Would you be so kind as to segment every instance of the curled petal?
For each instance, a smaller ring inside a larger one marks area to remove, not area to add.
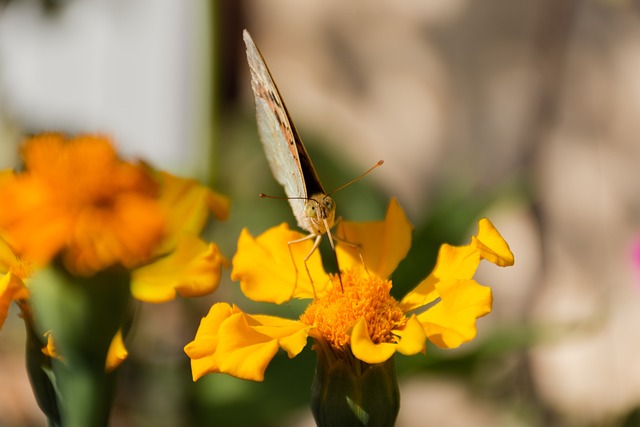
[[[425,353],[426,347],[426,336],[422,324],[418,321],[417,317],[413,315],[402,330],[394,330],[393,333],[398,336],[397,351],[405,355],[413,355],[419,353]]]
[[[442,348],[454,348],[476,337],[476,319],[490,313],[492,304],[492,294],[490,288],[482,286],[473,280],[447,280],[436,283],[435,287],[441,299],[437,304],[417,316],[424,329],[425,334],[433,343]]]
[[[514,256],[506,242],[494,226],[489,219],[484,218],[479,221],[479,231],[477,237],[472,238],[472,241],[480,251],[481,257],[501,267],[510,266],[514,265]]]
[[[284,346],[288,347],[289,357],[293,357],[302,350],[306,341],[308,326],[296,321],[269,316],[254,317],[243,313],[239,313],[232,316],[221,325],[219,332],[220,339],[214,359],[216,360],[221,372],[227,373],[239,378],[260,381],[264,380],[264,372],[279,348]]]
[[[279,349],[277,340],[256,331],[249,323],[247,316],[242,313],[238,313],[231,316],[220,325],[218,347],[214,356],[214,360],[220,372],[227,373],[238,378],[259,381],[264,380],[264,373],[268,365]]]
[[[64,362],[64,358],[58,353],[57,347],[53,338],[53,335],[51,331],[48,331],[44,334],[47,339],[47,343],[41,349],[42,353],[48,357],[59,360]]]
[[[315,251],[306,263],[309,271],[308,275],[303,260],[311,250],[312,242],[308,240],[289,245],[288,242],[305,237],[300,233],[291,231],[285,223],[272,228],[255,238],[245,229],[241,233],[236,254],[232,260],[233,268],[231,275],[232,280],[240,281],[242,291],[249,298],[255,301],[273,302],[279,304],[294,298],[313,298],[315,289],[315,295],[320,297],[329,282],[329,278],[323,269],[319,251]],[[313,285],[309,278],[309,274],[313,279]]]
[[[116,334],[113,339],[110,345],[107,356],[106,360],[106,364],[105,368],[106,372],[111,372],[117,368],[128,356],[128,352],[125,346],[122,334],[121,328]]]
[[[252,327],[257,331],[272,338],[277,339],[280,347],[287,352],[289,358],[293,358],[300,353],[306,344],[310,328],[298,321],[290,320],[272,316],[260,315],[253,315],[250,317],[258,323]]]
[[[226,373],[239,378],[260,381],[264,380],[264,372],[280,347],[286,350],[290,357],[294,357],[304,348],[310,327],[296,321],[270,316],[253,316],[246,314],[227,304],[220,303],[214,305],[208,315],[201,323],[194,341],[185,347],[185,351],[192,360],[192,372],[194,380],[209,372],[217,372]]]
[[[239,312],[238,308],[225,303],[217,303],[212,306],[208,314],[201,321],[194,340],[185,346],[184,351],[191,359],[191,364],[193,380],[195,381],[207,373],[213,373],[220,372],[219,368],[214,360],[214,355],[217,348],[219,339],[218,333],[221,324],[233,314]]]
[[[505,241],[489,220],[485,218],[479,221],[478,228],[478,235],[471,238],[471,243],[463,246],[442,245],[439,251],[435,267],[430,275],[404,297],[401,302],[403,309],[407,312],[434,302],[439,296],[436,287],[438,282],[450,280],[465,280],[473,278],[481,260],[485,259],[499,266],[509,266],[514,264],[514,257]]]
[[[27,289],[21,279],[13,273],[9,272],[0,276],[0,329],[1,329],[7,317],[10,305],[13,300],[20,300],[28,298],[29,294]]]
[[[355,324],[351,333],[351,349],[354,356],[361,361],[371,364],[376,364],[384,362],[393,356],[397,348],[397,344],[391,343],[374,343],[371,339],[367,327],[365,318],[360,318]]]
[[[177,292],[184,297],[202,296],[211,293],[217,288],[220,279],[222,266],[227,263],[216,245],[212,243],[207,244],[195,236],[189,235],[183,235],[174,252],[149,265],[136,269],[133,273],[131,288],[133,296],[142,301],[157,303],[164,302],[174,299]]]
[[[443,244],[440,248],[434,269],[428,277],[421,282],[400,301],[406,313],[407,312],[431,303],[436,300],[439,296],[435,286],[439,281],[450,280],[454,280],[471,279],[475,273],[481,259],[475,245],[455,246],[447,244]]]
[[[159,202],[165,208],[168,219],[167,235],[158,253],[172,251],[181,235],[186,234],[199,235],[205,226],[211,212],[218,220],[225,220],[228,215],[230,202],[228,198],[201,185],[196,180],[180,178],[165,172],[158,172],[157,175],[159,179],[161,188]]]
[[[361,264],[360,254],[367,268],[383,278],[390,276],[400,262],[407,254],[410,248],[413,228],[408,220],[404,211],[394,197],[388,207],[386,216],[384,221],[358,223],[354,222],[343,222],[339,225],[337,236],[348,242],[359,245],[357,248],[344,243],[338,245],[337,252],[341,270],[345,270],[356,264]]]

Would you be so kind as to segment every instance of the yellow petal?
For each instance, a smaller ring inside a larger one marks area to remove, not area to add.
[[[510,266],[514,265],[514,256],[506,242],[494,226],[489,219],[484,218],[479,221],[479,231],[477,237],[472,238],[472,241],[480,251],[481,257],[501,267]]]
[[[4,240],[0,238],[0,274],[7,273],[13,265],[14,265],[19,261],[9,246]]]
[[[394,197],[389,204],[384,221],[358,223],[354,222],[341,222],[338,228],[337,236],[351,243],[358,244],[360,248],[355,248],[345,244],[338,244],[337,252],[341,270],[345,270],[356,264],[361,264],[360,253],[364,261],[367,269],[374,272],[379,276],[385,278],[389,277],[399,263],[406,255],[410,249],[413,227],[409,222],[404,211]]]
[[[290,358],[296,356],[302,349],[306,343],[308,326],[296,321],[269,316],[253,316],[242,313],[238,313],[231,316],[220,325],[218,347],[214,356],[215,361],[222,372],[241,378],[249,380],[260,381],[264,380],[264,372],[280,347],[286,348]]]
[[[242,313],[238,313],[231,316],[220,325],[218,346],[213,358],[220,371],[239,378],[257,381],[263,381],[264,373],[268,365],[279,349],[278,340],[256,331],[249,323],[250,318]]]
[[[105,371],[110,372],[116,369],[128,356],[128,352],[124,344],[123,338],[121,330],[118,330],[111,343],[108,352],[106,362]]]
[[[220,326],[223,322],[233,314],[240,312],[237,308],[226,303],[217,303],[212,306],[208,314],[201,321],[194,340],[185,346],[184,351],[191,359],[191,364],[193,380],[195,381],[207,373],[211,373],[220,372],[218,367],[213,358],[218,345],[218,334]]]
[[[426,336],[422,324],[418,321],[417,317],[413,315],[402,330],[394,330],[393,334],[397,335],[399,339],[397,346],[397,351],[405,355],[413,355],[419,353],[425,353],[426,347]]]
[[[482,286],[473,280],[445,280],[434,285],[441,299],[437,304],[417,316],[423,327],[426,335],[436,345],[443,348],[454,348],[476,337],[476,319],[489,313],[492,305],[492,296],[490,288]]]
[[[272,228],[255,238],[245,229],[241,233],[238,243],[238,249],[232,261],[233,265],[231,276],[232,280],[240,281],[242,291],[247,297],[255,301],[273,302],[279,304],[294,298],[314,298],[314,285],[317,297],[321,295],[330,281],[323,269],[319,251],[315,251],[307,262],[309,273],[313,279],[313,286],[310,281],[304,265],[304,258],[310,251],[313,243],[309,240],[289,245],[288,242],[305,237],[301,234],[290,230],[286,223]]]
[[[162,245],[161,252],[171,251],[182,234],[200,235],[208,220],[211,212],[219,220],[227,219],[230,203],[228,198],[201,185],[196,180],[180,178],[165,172],[158,172],[157,175],[161,182],[160,202],[167,212],[168,222],[167,236]]]
[[[444,243],[440,248],[434,269],[430,275],[404,297],[401,302],[404,311],[407,312],[431,303],[437,299],[439,295],[434,285],[440,281],[449,280],[458,280],[469,279],[473,277],[481,259],[475,245],[453,246]]]
[[[383,363],[391,357],[395,352],[397,348],[397,344],[387,343],[381,343],[377,344],[372,341],[368,332],[366,322],[364,318],[360,318],[355,324],[351,333],[351,349],[354,356],[361,361],[371,364]]]
[[[10,305],[13,300],[20,300],[28,298],[28,291],[21,279],[12,273],[7,273],[0,276],[0,329],[1,329],[7,317]]]
[[[226,373],[239,378],[262,381],[267,366],[280,347],[287,351],[289,357],[294,357],[304,348],[310,328],[300,322],[271,316],[259,315],[254,316],[243,313],[236,307],[221,302],[213,306],[208,314],[201,322],[194,340],[185,347],[185,351],[192,360],[192,373],[194,381],[207,373]]]
[[[139,300],[154,303],[165,302],[174,299],[177,292],[184,297],[190,297],[206,295],[216,290],[220,279],[222,266],[227,262],[221,255],[217,246],[213,243],[207,244],[195,236],[189,235],[183,235],[175,251],[151,264],[134,270],[131,287],[132,295]]]
[[[277,340],[280,347],[287,352],[289,358],[293,358],[302,351],[306,344],[309,333],[310,327],[298,321],[271,316],[261,315],[252,315],[251,318],[258,323],[253,326],[254,330]]]
[[[63,357],[58,353],[56,345],[51,331],[44,332],[44,334],[47,339],[47,343],[41,350],[43,354],[51,358],[54,358],[61,361],[64,361]]]

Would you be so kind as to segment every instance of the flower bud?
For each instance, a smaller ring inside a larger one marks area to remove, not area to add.
[[[346,357],[340,357],[336,358],[334,352],[327,347],[316,343],[318,359],[315,376],[312,387],[311,405],[313,414],[318,427],[340,426],[345,427],[375,427],[385,427],[394,425],[399,411],[400,397],[393,356],[384,363],[371,365],[357,359],[350,354]]]

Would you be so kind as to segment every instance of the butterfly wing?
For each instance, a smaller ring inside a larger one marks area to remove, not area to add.
[[[305,148],[297,132],[264,60],[248,32],[244,29],[243,36],[246,45],[247,57],[251,75],[251,84],[255,100],[258,129],[261,141],[274,177],[284,188],[299,226],[307,230],[304,212],[305,199],[312,195],[319,193],[325,193]]]

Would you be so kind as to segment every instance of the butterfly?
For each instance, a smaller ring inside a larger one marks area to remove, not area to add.
[[[334,239],[330,231],[335,223],[336,203],[324,189],[311,160],[296,129],[264,59],[248,31],[244,29],[243,34],[251,78],[251,85],[254,95],[259,135],[272,172],[277,181],[283,186],[298,225],[309,234],[303,238],[288,242],[289,245],[314,238],[312,249],[304,259],[306,269],[306,262],[317,248],[323,235],[327,234],[335,255]],[[331,194],[359,179],[381,164],[382,161],[359,177],[335,190]]]

